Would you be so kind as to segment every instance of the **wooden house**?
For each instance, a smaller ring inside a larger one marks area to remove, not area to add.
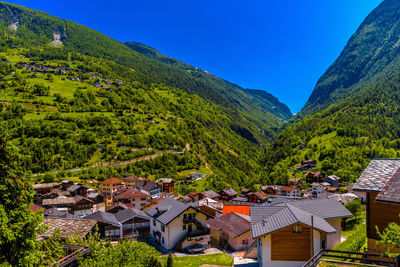
[[[371,161],[367,168],[364,170],[353,188],[355,192],[366,192],[366,207],[367,219],[366,217],[367,230],[368,248],[380,250],[384,249],[376,244],[381,239],[377,233],[376,226],[381,233],[391,221],[400,224],[400,198],[399,194],[400,190],[400,160],[396,159],[383,159],[381,160],[377,159]]]
[[[220,198],[218,199],[228,201],[238,196],[238,194],[233,188],[223,189],[220,193],[219,192]]]

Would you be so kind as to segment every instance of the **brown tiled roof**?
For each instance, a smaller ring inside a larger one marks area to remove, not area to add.
[[[155,205],[156,205],[166,199],[164,198],[159,198],[149,203],[145,206],[141,208],[141,210],[145,210]]]
[[[255,193],[250,193],[249,196],[255,195],[257,198],[264,200],[264,199],[268,199],[269,195],[263,192],[253,192]]]
[[[358,191],[368,191],[379,192],[384,189],[385,186],[393,176],[400,167],[400,159],[373,159],[367,167],[362,173],[353,188],[353,190]]]
[[[250,217],[231,212],[226,215],[207,220],[207,224],[209,225],[211,229],[220,230],[221,230],[229,235],[233,238],[234,238],[247,232],[250,231],[251,224],[250,221]],[[248,217],[247,219],[245,218]]]
[[[145,193],[135,189],[129,189],[127,190],[126,190],[120,194],[116,195],[115,198],[119,200],[126,199],[138,198],[142,198],[149,197],[149,195]]]
[[[398,169],[394,175],[392,177],[387,183],[383,189],[377,196],[375,199],[378,201],[386,202],[399,203],[400,203],[400,169]]]
[[[293,186],[288,187],[290,186],[282,186],[280,190],[282,191],[286,191],[290,192],[295,189],[297,188]]]
[[[124,178],[122,178],[122,180],[127,181],[134,181],[145,180],[145,178],[134,176],[128,176]]]
[[[100,183],[103,184],[119,184],[123,183],[123,181],[117,178],[112,177]]]
[[[93,228],[97,223],[95,220],[83,219],[61,218],[47,217],[43,219],[43,224],[51,228],[42,234],[38,235],[38,239],[41,240],[46,238],[52,235],[55,229],[59,228],[61,233],[61,238],[64,239],[73,234],[78,233],[81,237],[85,237]]]

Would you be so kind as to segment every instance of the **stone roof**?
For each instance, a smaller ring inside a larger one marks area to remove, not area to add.
[[[211,229],[220,230],[221,230],[227,234],[234,238],[243,234],[249,231],[251,226],[249,219],[245,219],[246,216],[231,212],[232,213],[211,219],[207,220],[207,223]]]
[[[140,198],[146,198],[150,196],[147,193],[139,191],[140,190],[132,189],[128,189],[115,196],[116,199],[119,200],[125,199]]]
[[[65,198],[61,198],[47,199],[43,199],[42,201],[42,205],[46,206],[53,205],[63,205],[74,204],[75,202],[75,198],[73,197],[67,197]]]
[[[229,196],[234,196],[238,194],[233,188],[227,188],[229,189],[225,189],[221,192],[223,192]]]
[[[218,193],[212,190],[207,190],[209,191],[205,191],[201,193],[207,198],[214,199],[214,198],[218,198],[221,196]]]
[[[45,183],[37,184],[33,184],[33,189],[35,190],[48,188],[52,188],[56,187],[60,185],[58,182],[54,182],[52,183]]]
[[[50,229],[43,233],[39,235],[37,239],[42,240],[52,235],[57,228],[60,229],[62,239],[66,239],[69,236],[78,233],[81,237],[85,237],[93,228],[97,222],[94,220],[81,219],[63,218],[58,218],[48,217],[43,219],[43,224],[48,226]]]
[[[367,167],[363,172],[355,184],[352,190],[358,191],[362,191],[379,192],[383,190],[385,186],[393,176],[400,167],[400,159],[373,159]]]
[[[400,203],[400,169],[398,169],[394,175],[392,177],[387,183],[380,193],[379,193],[375,199],[376,201],[385,202]]]

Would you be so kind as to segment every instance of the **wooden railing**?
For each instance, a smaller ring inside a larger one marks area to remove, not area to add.
[[[302,266],[305,267],[312,267],[317,266],[319,262],[323,260],[336,259],[343,261],[355,262],[365,264],[374,264],[395,267],[399,266],[399,262],[396,258],[392,258],[384,257],[382,253],[375,253],[363,252],[365,253],[331,250],[320,250],[317,254],[310,259],[307,263]]]
[[[65,256],[55,263],[54,263],[50,266],[57,266],[61,267],[68,266],[76,261],[77,257],[80,255],[84,255],[90,252],[90,248],[88,247],[81,246],[67,245],[62,245],[63,249],[69,251],[73,250],[74,252]]]

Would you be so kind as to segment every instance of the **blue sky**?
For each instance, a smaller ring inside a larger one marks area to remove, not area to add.
[[[200,68],[246,88],[263,89],[273,94],[290,107],[293,113],[298,112],[308,99],[318,79],[337,57],[351,36],[363,20],[382,0],[254,0],[245,1],[229,0],[117,0],[113,1],[97,0],[70,0],[66,1],[42,0],[17,0],[12,3],[44,11],[61,18],[68,19],[92,28],[120,41],[138,41],[153,47],[165,54]]]

